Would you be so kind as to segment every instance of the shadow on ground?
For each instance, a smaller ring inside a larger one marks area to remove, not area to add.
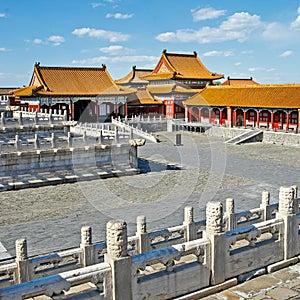
[[[153,161],[141,158],[139,158],[138,161],[138,168],[139,168],[141,173],[158,172],[160,172],[168,170],[181,170],[183,169],[179,166],[172,164],[165,163]]]

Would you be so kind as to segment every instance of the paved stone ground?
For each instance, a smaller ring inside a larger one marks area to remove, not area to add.
[[[146,215],[148,223],[148,231],[181,223],[183,218],[183,206],[193,205],[195,210],[195,220],[205,218],[205,205],[207,201],[214,200],[225,202],[226,197],[234,197],[237,211],[258,207],[263,189],[271,192],[271,203],[278,202],[278,192],[281,185],[300,185],[300,148],[295,148],[257,143],[238,146],[226,145],[220,139],[189,133],[182,133],[182,146],[175,146],[175,133],[160,133],[161,144],[148,143],[143,147],[139,148],[140,164],[143,173],[138,175],[103,179],[20,190],[0,192],[1,209],[0,222],[0,241],[10,254],[14,255],[15,239],[27,237],[29,255],[77,246],[80,242],[80,228],[84,225],[91,225],[93,229],[94,241],[105,239],[105,223],[112,218],[124,218],[129,226],[129,233],[134,234],[136,216]],[[262,276],[206,298],[207,300],[224,299],[300,299],[299,264],[271,274]]]
[[[279,186],[284,185],[300,185],[300,162],[299,157],[300,149],[259,143],[236,146],[228,146],[219,139],[191,133],[182,133],[182,146],[175,146],[175,133],[160,133],[160,144],[147,143],[144,147],[139,148],[140,164],[143,173],[138,175],[104,179],[13,191],[4,191],[0,193],[1,204],[0,227],[0,240],[9,253],[14,254],[15,239],[27,237],[29,255],[64,248],[78,246],[80,242],[80,228],[84,225],[91,225],[93,229],[94,241],[105,239],[105,223],[112,218],[121,218],[126,220],[129,226],[129,233],[134,234],[136,216],[146,215],[149,230],[180,224],[183,218],[183,206],[194,205],[196,220],[203,219],[207,201],[218,200],[224,203],[227,197],[234,197],[237,211],[258,207],[262,190],[269,190],[271,194],[271,202],[277,202]]]
[[[300,264],[279,270],[271,274],[263,275],[245,282],[229,289],[213,295],[207,297],[201,298],[204,300],[223,300],[227,299],[234,300],[242,300],[246,299],[259,300],[284,300],[291,299],[295,300],[300,299]]]

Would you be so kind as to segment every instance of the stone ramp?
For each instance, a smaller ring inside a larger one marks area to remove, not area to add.
[[[251,131],[244,133],[241,134],[225,142],[225,143],[230,144],[236,145],[248,142],[258,141],[262,141],[262,137],[263,131],[261,130],[251,130]]]
[[[116,126],[126,130],[131,133],[138,136],[151,142],[156,143],[158,142],[156,137],[152,134],[144,131],[140,129],[134,127],[122,122],[115,119],[112,119],[112,124]]]

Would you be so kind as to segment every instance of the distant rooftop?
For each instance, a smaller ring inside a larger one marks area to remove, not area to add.
[[[226,81],[224,81],[221,85],[239,86],[250,85],[259,85],[259,83],[255,82],[252,77],[248,78],[231,78],[228,76]]]

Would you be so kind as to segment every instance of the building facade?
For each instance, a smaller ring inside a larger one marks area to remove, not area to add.
[[[67,115],[70,120],[78,120],[101,121],[110,120],[111,116],[123,116],[127,115],[127,97],[134,92],[128,88],[117,86],[113,81],[104,64],[101,68],[69,67],[55,67],[41,66],[36,62],[29,86],[15,90],[14,94],[19,101],[20,105],[28,107],[30,110],[39,111],[43,109],[47,111],[55,109],[58,110],[66,111]]]
[[[298,132],[300,127],[300,84],[281,85],[262,85],[240,86],[208,86],[196,95],[185,101],[186,112],[185,117],[186,121],[224,125],[229,127],[236,126],[245,128],[250,127],[263,128],[288,131],[293,130]]]

